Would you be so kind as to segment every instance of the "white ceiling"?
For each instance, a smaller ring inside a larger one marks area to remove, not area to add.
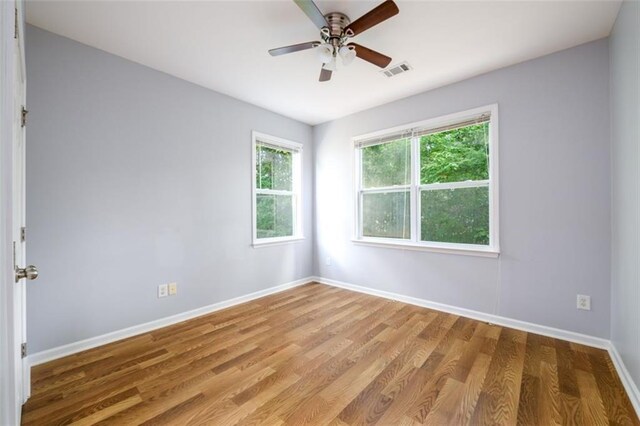
[[[317,82],[321,64],[311,50],[273,58],[266,51],[271,48],[319,39],[318,29],[291,0],[229,1],[49,1],[28,1],[26,21],[39,27],[217,91],[310,124],[320,123],[430,89],[607,36],[613,26],[620,4],[618,0],[604,1],[406,1],[396,0],[400,10],[398,15],[356,37],[354,41],[392,57],[392,65],[407,60],[415,70],[392,78],[383,76],[377,67],[358,59],[347,68],[338,69],[329,83]],[[354,20],[382,1],[317,1],[321,12],[339,11],[345,13]]]

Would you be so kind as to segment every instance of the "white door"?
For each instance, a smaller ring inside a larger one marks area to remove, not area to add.
[[[20,361],[15,364],[16,390],[16,399],[24,403],[30,395],[30,371],[25,357],[26,353],[26,281],[37,278],[37,270],[32,266],[25,267],[26,257],[25,198],[25,151],[26,107],[26,76],[25,72],[23,27],[19,25],[17,31],[18,35],[15,39],[14,62],[15,75],[14,99],[13,166],[13,224],[12,228],[14,264],[16,274],[13,298],[13,308],[15,359]],[[17,3],[17,7],[21,7],[21,3]]]

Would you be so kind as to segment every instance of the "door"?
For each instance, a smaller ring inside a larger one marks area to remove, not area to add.
[[[22,25],[18,24],[16,33],[14,55],[14,124],[13,139],[13,190],[12,197],[13,211],[12,222],[13,252],[15,275],[13,302],[14,349],[15,359],[20,361],[15,364],[16,390],[16,399],[23,404],[30,395],[30,371],[26,358],[26,281],[37,278],[37,270],[32,266],[25,267],[26,257],[26,242],[25,211],[26,204],[25,189],[25,161],[26,147],[25,142],[26,120],[26,79],[24,55],[24,41]],[[16,7],[21,7],[21,3],[17,2]],[[19,17],[22,11],[18,10]]]

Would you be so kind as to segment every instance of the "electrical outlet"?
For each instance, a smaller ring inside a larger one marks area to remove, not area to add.
[[[584,295],[577,295],[577,309],[584,310],[591,310],[591,300],[590,296]]]
[[[176,295],[178,291],[177,287],[177,283],[173,282],[168,285],[169,293],[170,296],[175,295]]]
[[[325,265],[327,266],[331,266],[332,259],[330,258],[332,257],[327,256],[325,260]]]
[[[158,298],[168,297],[168,285],[166,284],[162,284],[158,286]]]

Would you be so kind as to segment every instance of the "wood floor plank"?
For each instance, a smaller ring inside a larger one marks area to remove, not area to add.
[[[43,364],[32,368],[32,397],[23,407],[23,425],[81,424],[216,425],[342,425],[476,425],[493,424],[552,425],[610,424],[639,426],[640,422],[607,353],[599,349],[493,325],[442,312],[312,283]]]
[[[395,359],[355,398],[340,412],[339,417],[344,423],[353,424],[373,424],[383,415],[393,399],[384,394],[384,390],[389,386],[401,389],[408,379],[415,373],[415,369],[421,365],[431,352],[427,350],[429,343],[419,338],[415,338],[402,354]],[[390,389],[386,391],[393,394],[394,390]]]
[[[563,422],[560,413],[559,405],[560,399],[560,391],[558,381],[558,373],[557,362],[555,356],[555,349],[547,346],[543,347],[548,350],[549,356],[541,363],[540,370],[539,404],[538,415],[538,421],[548,425],[559,425]]]
[[[537,413],[539,405],[540,389],[541,388],[540,377],[532,375],[527,373],[523,373],[520,388],[520,398],[517,419],[517,425],[537,426],[538,422],[538,418]]]
[[[385,366],[401,353],[410,340],[421,332],[426,325],[419,316],[413,316],[399,328],[393,337],[378,351],[373,351],[356,363],[339,377],[315,395],[304,408],[299,409],[292,415],[283,419],[288,423],[295,424],[303,424],[316,423],[323,424],[336,417],[349,402],[371,382],[372,378],[381,373]]]
[[[559,389],[563,394],[570,395],[576,397],[580,396],[574,368],[573,355],[568,342],[557,339],[554,341],[557,357]]]
[[[469,423],[480,395],[491,361],[491,356],[481,353],[476,358],[467,377],[465,385],[466,388],[459,402],[450,419],[449,423],[465,425]]]
[[[377,423],[383,425],[401,421],[406,416],[411,417],[425,414],[424,409],[430,402],[434,396],[434,389],[437,395],[439,383],[443,383],[448,371],[453,368],[461,355],[459,350],[463,343],[460,339],[453,343],[454,339],[448,338],[452,333],[448,330],[440,339],[436,348],[407,381],[398,382],[402,387],[387,387],[383,392],[388,389],[392,390],[387,396],[393,399],[389,407]],[[454,318],[448,325],[453,325],[458,317]],[[452,351],[444,351],[449,347]],[[429,393],[423,395],[423,390]]]
[[[489,370],[483,391],[472,417],[472,424],[485,424],[496,423],[508,425],[516,424],[520,390],[524,363],[525,345],[522,341],[527,333],[510,329],[504,329],[500,336]]]
[[[460,382],[452,377],[449,377],[444,384],[427,415],[421,423],[431,425],[439,425],[448,424],[450,419],[454,414],[461,401],[463,398],[466,391],[464,383]]]
[[[639,424],[636,418],[628,416],[632,410],[623,388],[622,384],[618,378],[612,374],[607,363],[608,354],[603,350],[600,354],[590,354],[590,359],[593,371],[593,375],[606,410],[607,418],[611,423],[619,425],[630,425]]]
[[[562,424],[571,426],[576,425],[581,425],[585,424],[583,413],[582,404],[580,398],[572,395],[561,393],[559,403],[560,409],[560,413],[562,417]]]
[[[407,414],[421,423],[424,423],[435,404],[437,399],[448,380],[456,369],[457,363],[461,356],[464,345],[463,341],[453,337],[454,342],[450,345],[438,367],[434,372],[433,375],[423,388],[423,390],[416,401],[410,409]]]
[[[608,424],[607,414],[595,379],[591,373],[578,370],[576,373],[578,384],[580,388],[581,398],[585,423],[592,424]]]
[[[302,405],[320,390],[356,363],[358,358],[380,346],[382,342],[374,340],[383,332],[389,328],[385,324],[379,323],[366,333],[361,335],[352,337],[353,342],[333,357],[316,357],[313,361],[314,368],[306,370],[302,380],[284,391],[276,398],[276,402],[262,407],[241,422],[245,424],[261,424],[275,422],[280,419],[279,415],[286,416],[295,411],[297,407]],[[302,368],[309,363],[304,363],[302,367],[298,367],[295,362],[291,364],[294,371],[302,373]],[[316,361],[322,361],[319,365]]]

